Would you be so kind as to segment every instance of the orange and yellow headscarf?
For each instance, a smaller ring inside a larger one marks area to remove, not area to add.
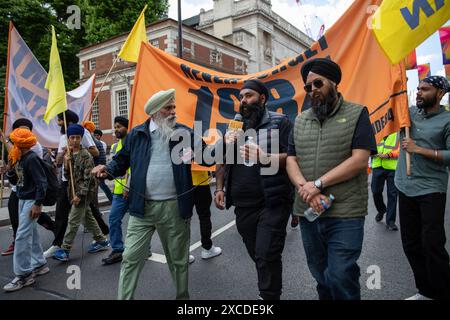
[[[95,131],[96,127],[94,122],[90,121],[84,121],[82,124],[84,128],[85,128],[91,133],[93,133]]]
[[[21,157],[21,153],[20,149],[29,149],[37,143],[37,139],[33,133],[29,129],[21,128],[17,128],[11,132],[10,136],[10,140],[14,143],[13,149],[9,153],[8,158],[11,162],[13,166],[17,161],[19,161]]]

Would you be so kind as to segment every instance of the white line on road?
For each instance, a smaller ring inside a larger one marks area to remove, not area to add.
[[[235,225],[235,220],[231,221],[231,222],[212,233],[211,238],[212,239],[224,232],[228,229]],[[157,262],[162,263],[167,263],[167,260],[164,254],[152,253],[152,256],[148,258],[148,260]],[[201,241],[198,241],[190,246],[190,250],[189,251],[191,252],[201,246]]]
[[[232,221],[223,227],[217,230],[213,233],[212,232],[211,239],[212,239],[225,231],[235,225],[235,220]],[[201,246],[201,241],[199,241],[194,244],[190,246],[190,252],[191,252]]]

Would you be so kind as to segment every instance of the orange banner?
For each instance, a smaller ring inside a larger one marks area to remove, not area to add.
[[[130,127],[140,124],[148,118],[144,111],[144,104],[154,93],[171,88],[175,88],[178,121],[190,127],[197,121],[201,121],[203,130],[214,128],[224,132],[239,108],[239,90],[244,80],[251,78],[261,79],[270,90],[268,109],[286,114],[294,121],[297,114],[308,107],[309,101],[305,99],[304,84],[300,75],[301,65],[308,59],[328,56],[341,66],[343,75],[341,83],[338,88],[346,100],[367,106],[376,135],[377,141],[404,126],[409,126],[405,70],[404,63],[392,66],[380,48],[368,26],[370,22],[370,6],[379,5],[381,0],[364,1],[357,0],[337,22],[316,42],[310,48],[294,58],[285,60],[279,65],[265,71],[245,76],[220,73],[175,57],[148,44],[142,44],[131,101]]]

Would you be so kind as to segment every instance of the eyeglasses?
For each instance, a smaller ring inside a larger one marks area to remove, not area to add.
[[[309,83],[305,84],[304,89],[307,93],[313,92],[312,91],[312,86],[314,85],[315,88],[320,89],[322,86],[323,88],[324,83],[321,79],[317,79],[313,81],[311,82],[313,83]]]

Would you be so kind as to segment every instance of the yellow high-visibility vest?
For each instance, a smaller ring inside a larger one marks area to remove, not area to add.
[[[399,146],[399,139],[397,132],[390,135],[382,140],[377,146],[378,154],[388,154],[396,150]],[[396,170],[397,164],[398,159],[394,158],[382,159],[378,157],[374,157],[372,160],[372,168],[376,168],[381,167],[388,170]]]
[[[192,175],[192,182],[194,186],[202,185],[201,186],[209,185],[209,176],[208,171],[201,171],[193,170],[191,171]]]
[[[117,195],[122,195],[123,193],[124,186],[125,186],[127,182],[127,178],[121,179],[116,178],[114,184],[114,188],[113,193]],[[122,144],[122,140],[120,140],[117,142],[117,146],[115,149],[115,154],[116,154],[121,150],[123,146]],[[130,169],[128,169],[128,176],[130,173]]]

